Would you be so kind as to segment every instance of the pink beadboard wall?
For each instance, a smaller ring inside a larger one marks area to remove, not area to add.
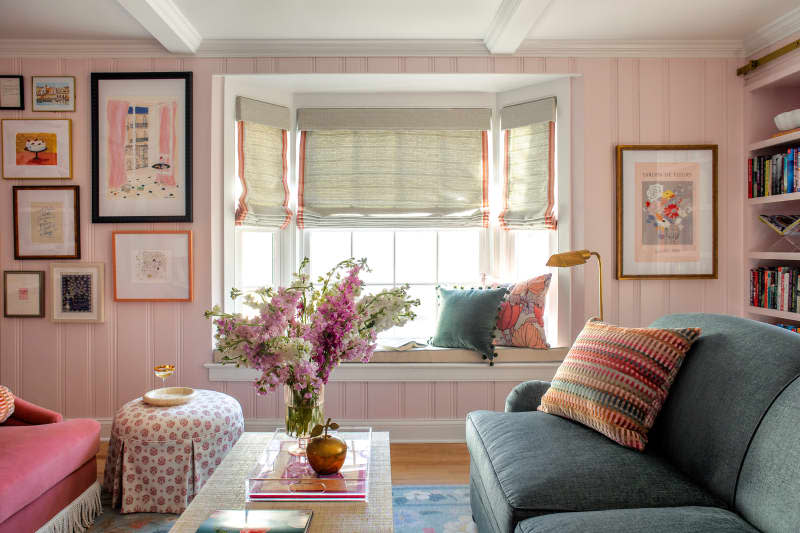
[[[75,58],[0,58],[0,73],[25,75],[26,112],[0,112],[0,118],[53,117],[73,119],[74,180],[59,183],[80,185],[82,260],[106,263],[106,321],[99,325],[55,324],[47,319],[3,319],[0,328],[0,382],[24,398],[74,417],[83,416],[108,419],[119,405],[158,385],[151,369],[157,362],[176,361],[178,384],[224,391],[240,400],[247,418],[279,418],[282,400],[277,395],[258,399],[249,383],[209,382],[203,363],[210,362],[210,326],[201,313],[211,305],[212,286],[211,231],[212,180],[220,179],[211,155],[212,76],[227,73],[390,72],[578,73],[584,81],[574,84],[573,109],[583,107],[583,113],[572,120],[584,128],[583,152],[573,154],[573,176],[585,170],[583,189],[573,188],[573,244],[598,250],[606,260],[605,319],[627,325],[644,325],[665,313],[691,311],[739,313],[743,296],[740,258],[742,233],[741,220],[743,186],[742,123],[742,84],[734,72],[741,60],[730,59],[481,57],[298,57],[292,58],[147,58],[141,59]],[[194,72],[194,224],[122,225],[90,223],[91,152],[90,139],[90,72],[190,70]],[[648,143],[715,143],[719,145],[719,281],[614,281],[614,145]],[[195,246],[195,301],[191,303],[113,303],[111,286],[111,232],[116,229],[156,229],[193,229]],[[327,414],[343,419],[459,419],[473,409],[502,409],[504,398],[515,382],[333,383],[327,389]],[[30,75],[74,75],[77,80],[77,112],[48,114],[30,112]],[[49,261],[14,261],[12,252],[11,187],[17,180],[0,182],[0,267],[4,270],[49,270]],[[577,283],[574,308],[582,314],[597,308],[596,269],[587,267],[583,284]]]

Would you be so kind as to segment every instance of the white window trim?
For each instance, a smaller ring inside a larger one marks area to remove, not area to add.
[[[441,92],[431,93],[294,93],[284,88],[268,90],[263,82],[258,83],[236,76],[224,76],[222,103],[223,144],[222,187],[223,196],[214,208],[221,210],[222,228],[222,273],[224,294],[214,299],[228,311],[234,306],[229,293],[235,278],[235,226],[232,205],[234,194],[236,156],[234,120],[235,100],[237,94],[290,107],[291,125],[287,158],[291,161],[288,179],[290,191],[296,191],[298,184],[298,135],[295,128],[297,107],[493,107],[492,148],[489,158],[493,169],[494,190],[497,195],[503,180],[501,133],[496,122],[502,107],[550,96],[557,97],[556,131],[557,155],[556,163],[558,231],[553,232],[551,249],[572,250],[571,167],[572,151],[580,148],[571,146],[572,132],[572,79],[567,77],[505,92],[493,93]],[[308,239],[302,239],[294,216],[287,231],[276,232],[273,246],[282,260],[275,260],[273,280],[280,286],[288,283],[296,265],[306,254]],[[556,304],[558,310],[556,339],[551,341],[552,346],[568,346],[571,342],[573,300],[572,289],[573,269],[556,269],[554,273],[557,301],[549,300],[548,305]],[[415,371],[409,365],[431,369],[438,363],[398,363],[399,367],[389,371],[395,381],[413,377]],[[229,370],[236,371],[232,366],[221,370],[214,362],[207,365],[217,380]],[[558,363],[503,363],[499,357],[495,367],[502,365],[513,373],[511,365],[549,365]],[[496,247],[486,261],[500,262]],[[375,379],[379,379],[378,364],[387,372],[386,363],[375,363]],[[296,195],[292,194],[290,208],[297,213]],[[445,365],[465,364],[486,367],[485,362],[477,363],[441,363]],[[513,376],[513,382],[526,377],[524,372]],[[501,380],[496,372],[494,379],[483,376],[478,380]],[[444,378],[445,373],[434,372],[431,377]],[[489,231],[508,233],[492,227]],[[470,369],[462,377],[468,381]],[[447,380],[462,379],[452,375]],[[370,374],[357,374],[364,379]],[[372,372],[367,364],[364,371]]]

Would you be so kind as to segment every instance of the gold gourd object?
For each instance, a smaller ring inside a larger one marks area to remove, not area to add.
[[[335,430],[340,426],[329,418],[324,425],[316,425],[313,429],[310,435],[312,437],[307,446],[306,450],[306,454],[309,464],[318,475],[328,475],[337,473],[343,465],[347,454],[347,445],[344,440],[328,434],[328,429]]]

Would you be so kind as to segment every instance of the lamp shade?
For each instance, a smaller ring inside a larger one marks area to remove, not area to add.
[[[550,257],[546,264],[547,266],[556,267],[570,267],[578,265],[585,264],[591,256],[591,252],[588,250],[577,250],[575,251],[571,251],[555,254]]]

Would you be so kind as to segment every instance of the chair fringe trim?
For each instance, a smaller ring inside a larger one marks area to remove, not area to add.
[[[85,491],[38,530],[36,533],[81,533],[87,530],[94,522],[97,517],[102,513],[101,488],[99,483],[95,482]]]

